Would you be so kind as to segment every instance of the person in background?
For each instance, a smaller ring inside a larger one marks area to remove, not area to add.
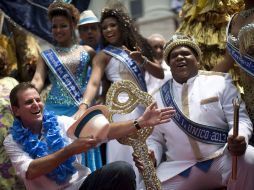
[[[99,25],[99,21],[95,14],[94,14],[92,10],[85,10],[80,14],[80,18],[78,24],[78,28],[79,36],[81,40],[81,44],[83,45],[87,45],[93,48],[96,52],[97,53],[102,50],[101,33],[100,27]],[[104,76],[99,87],[96,97],[96,100],[92,103],[95,104],[104,104],[105,100],[106,92],[109,86],[107,81]],[[102,161],[102,165],[106,164],[106,147],[105,143],[104,143],[100,145],[100,149]],[[87,82],[90,78],[92,70],[92,66],[89,64],[87,71]]]
[[[81,13],[80,18],[78,25],[79,36],[81,40],[81,44],[90,46],[91,47],[96,51],[96,53],[100,52],[103,48],[101,37],[100,23],[98,19],[95,15],[92,10],[86,10]],[[96,99],[95,104],[103,104],[104,102],[104,97],[106,92],[108,88],[109,87],[108,82],[105,77],[103,77]],[[87,81],[89,80],[92,70],[92,68],[90,64],[87,71]]]
[[[36,88],[30,82],[25,83],[21,83],[12,89],[10,96],[11,106],[15,119],[10,130],[10,134],[4,139],[4,145],[7,152],[17,173],[23,180],[26,186],[27,190],[54,190],[58,189],[73,190],[87,190],[89,189],[98,190],[102,189],[107,190],[115,189],[132,190],[136,190],[135,174],[131,166],[124,162],[116,162],[105,166],[91,173],[89,168],[82,166],[77,156],[81,153],[95,147],[102,140],[95,137],[87,136],[89,134],[84,134],[80,137],[79,135],[71,139],[67,132],[75,121],[72,117],[62,116],[56,116],[54,112],[50,112],[44,109],[44,105]],[[152,103],[146,110],[143,115],[136,119],[124,122],[113,123],[109,124],[109,128],[108,132],[105,136],[106,139],[119,138],[133,132],[139,129],[134,126],[134,122],[139,124],[141,128],[150,126],[154,126],[169,121],[174,111],[172,108],[160,109],[156,109],[156,103]],[[87,114],[84,119],[86,120],[92,115]],[[93,120],[98,126],[101,122]]]
[[[147,38],[153,50],[155,62],[156,60],[159,64],[160,63],[164,62],[163,57],[163,48],[166,42],[165,38],[160,34],[158,34],[156,33],[151,35]]]
[[[4,140],[8,133],[9,128],[12,124],[13,120],[13,118],[10,107],[10,102],[9,95],[11,90],[18,84],[17,80],[13,78],[8,76],[9,72],[11,69],[11,64],[9,63],[8,54],[7,50],[0,46],[0,145],[1,143],[0,150],[1,153],[0,158],[0,189],[3,190],[24,190],[25,188],[22,182],[15,173],[15,171],[11,164],[11,162],[4,148],[3,143]]]
[[[164,82],[164,81],[168,80],[171,76],[170,68],[166,63],[163,58],[163,48],[166,42],[165,38],[160,34],[156,34],[156,33],[151,35],[147,38],[148,40],[148,42],[151,46],[153,50],[154,59],[157,64],[161,65],[164,71],[164,79],[162,80],[154,77],[150,74],[147,71],[145,78],[149,94],[153,94],[153,92],[157,90]]]
[[[90,46],[91,47],[97,52],[98,52],[102,49],[101,38],[101,33],[99,23],[100,23],[98,19],[95,15],[92,10],[85,10],[80,14],[80,18],[77,27],[78,25],[78,28],[79,36],[81,40],[81,44]]]
[[[154,154],[153,159],[157,169],[157,174],[159,179],[162,183],[162,190],[184,190],[188,189],[197,190],[221,188],[227,186],[227,190],[247,190],[254,189],[254,183],[253,179],[254,169],[254,148],[248,144],[250,138],[253,132],[253,126],[247,113],[244,102],[240,102],[239,115],[239,136],[233,136],[234,114],[234,107],[231,101],[236,97],[240,98],[240,95],[233,83],[231,77],[227,74],[216,72],[198,70],[200,60],[202,60],[201,51],[198,45],[192,37],[177,33],[164,45],[164,59],[171,68],[173,79],[168,80],[157,92],[154,96],[159,108],[171,106],[175,108],[176,112],[171,121],[154,128],[152,135],[148,137],[147,142],[149,149]],[[237,173],[236,180],[231,179],[232,163],[232,156],[237,156]],[[138,158],[134,157],[138,167],[142,170],[142,163],[138,162]],[[167,158],[162,158],[164,154]]]

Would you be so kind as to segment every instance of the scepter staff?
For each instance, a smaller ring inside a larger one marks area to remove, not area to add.
[[[234,117],[233,132],[233,136],[235,139],[238,135],[239,127],[239,110],[241,102],[241,99],[237,97],[232,100],[234,109]],[[237,176],[237,156],[232,156],[232,174],[231,178],[234,180],[236,180]]]

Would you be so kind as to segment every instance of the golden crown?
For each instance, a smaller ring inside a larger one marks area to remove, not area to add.
[[[199,61],[201,59],[202,55],[201,49],[199,47],[194,38],[188,35],[187,35],[180,33],[175,33],[164,46],[163,50],[164,50],[163,56],[165,61],[167,62],[168,61],[168,57],[170,53],[175,47],[180,46],[187,46],[191,48],[197,53]]]

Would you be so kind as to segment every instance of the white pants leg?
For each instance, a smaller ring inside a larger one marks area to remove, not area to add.
[[[231,180],[232,161],[232,157],[226,149],[224,155],[214,160],[208,172],[205,173],[198,168],[194,166],[191,171],[190,175],[186,178],[178,175],[166,181],[162,182],[162,190],[204,190],[213,189],[221,187],[226,186],[228,190],[254,190],[254,149],[252,146],[248,146],[244,155],[239,157],[238,158],[237,180],[235,181]],[[141,187],[138,189],[142,189]]]
[[[250,146],[249,145],[244,155],[240,157],[238,157],[237,166],[237,180],[233,181],[234,180],[229,179],[227,187],[228,190],[254,190],[254,147]]]

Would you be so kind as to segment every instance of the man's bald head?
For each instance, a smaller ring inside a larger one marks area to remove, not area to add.
[[[152,34],[152,35],[148,37],[148,41],[152,47],[154,52],[155,59],[159,61],[160,63],[163,58],[163,47],[166,42],[165,38],[160,34]]]

